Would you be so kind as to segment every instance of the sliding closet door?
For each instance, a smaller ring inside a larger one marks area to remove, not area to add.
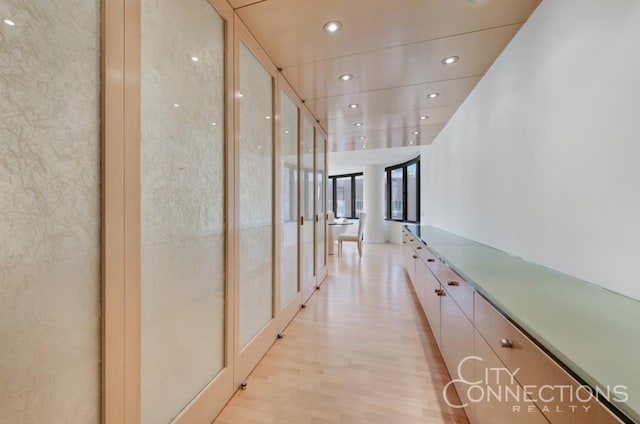
[[[224,21],[206,0],[142,0],[141,125],[141,297],[141,420],[143,424],[169,423],[219,374],[225,365],[225,148],[225,44]]]
[[[326,209],[326,140],[323,135],[317,132],[316,145],[316,217],[316,250],[317,254],[316,263],[316,267],[317,283],[320,284],[326,275],[327,270],[326,265]]]
[[[302,254],[301,261],[302,265],[301,288],[303,295],[303,300],[305,300],[312,294],[315,283],[315,202],[316,194],[314,160],[314,124],[306,117],[302,117],[301,164],[301,211],[302,217],[301,234]]]
[[[298,227],[297,223],[298,209],[298,108],[284,91],[281,91],[280,140],[281,145],[280,152],[281,194],[280,277],[279,287],[280,291],[280,308],[283,308],[295,298],[298,292]]]
[[[239,222],[239,350],[245,349],[249,344],[273,318],[273,176],[273,79],[245,44],[240,41],[239,50],[239,134],[238,161],[239,195],[238,200]]]
[[[59,0],[37,1],[1,0],[0,6],[0,168],[0,423],[79,423],[96,424],[100,422],[101,364],[101,276],[100,87],[100,26],[101,2],[96,0]]]

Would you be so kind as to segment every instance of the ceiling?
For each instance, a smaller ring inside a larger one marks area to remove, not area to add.
[[[329,150],[334,152],[407,147],[430,144],[533,11],[542,0],[234,0],[229,0],[240,17],[295,90],[329,134]],[[328,21],[340,21],[342,29],[332,34],[322,30]],[[456,55],[460,59],[452,64],[443,64],[442,59]],[[338,79],[343,74],[354,75],[348,82]],[[429,93],[440,93],[436,98],[428,98]],[[358,108],[350,108],[349,104],[357,104]]]

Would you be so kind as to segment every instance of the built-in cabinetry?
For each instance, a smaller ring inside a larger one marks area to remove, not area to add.
[[[587,388],[579,383],[496,308],[468,282],[463,279],[447,265],[446,258],[439,257],[406,228],[402,236],[404,265],[426,316],[460,400],[449,394],[443,395],[454,405],[463,405],[471,424],[545,424],[610,424],[623,423],[590,394]]]

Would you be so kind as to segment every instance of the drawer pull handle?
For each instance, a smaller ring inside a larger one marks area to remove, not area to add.
[[[413,258],[416,259],[419,257],[416,255],[412,255]]]
[[[420,246],[416,247],[418,250],[421,250],[422,248],[423,247]]]
[[[428,257],[427,262],[435,262],[435,259],[431,258],[429,258]]]
[[[435,291],[438,296],[446,296],[446,292],[442,289],[436,289]]]
[[[501,338],[500,340],[500,344],[502,348],[506,348],[509,349],[513,348],[513,341],[509,339],[505,338]]]
[[[410,239],[410,242],[413,242],[414,240],[415,239]]]
[[[449,281],[448,284],[448,286],[459,286],[459,282],[457,281]]]
[[[406,244],[406,241],[403,241],[403,244]]]

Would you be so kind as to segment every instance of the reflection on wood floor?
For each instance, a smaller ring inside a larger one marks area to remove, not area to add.
[[[447,406],[443,401],[442,390],[449,378],[426,321],[419,311],[415,294],[404,273],[400,246],[365,244],[362,259],[358,258],[355,244],[345,244],[343,257],[329,256],[329,275],[318,292],[309,301],[285,331],[285,338],[277,341],[248,379],[247,391],[238,391],[216,420],[215,424],[285,423],[289,424],[358,423],[403,424],[468,423],[463,413]]]

